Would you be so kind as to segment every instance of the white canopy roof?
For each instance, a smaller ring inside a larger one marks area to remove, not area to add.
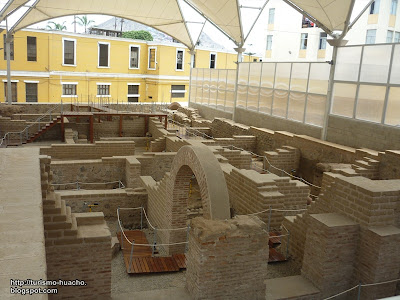
[[[112,0],[37,0],[33,1],[19,0],[9,0],[1,12],[0,21],[8,14],[15,12],[17,8],[28,3],[29,7],[18,21],[12,26],[11,31],[16,31],[36,23],[63,16],[89,14],[101,14],[114,16],[135,21],[155,28],[173,37],[192,49],[195,43],[192,39],[180,5],[180,1],[183,1],[198,12],[205,19],[214,25],[239,46],[244,44],[244,39],[239,0]],[[328,33],[338,30],[346,32],[355,0],[282,0],[300,12],[312,18]],[[267,0],[260,0],[264,5]]]

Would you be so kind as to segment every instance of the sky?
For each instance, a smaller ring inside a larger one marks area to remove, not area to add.
[[[264,9],[254,27],[249,35],[245,45],[246,53],[256,53],[261,56],[265,48],[265,38],[259,38],[264,36],[268,17],[268,9]],[[261,8],[266,0],[239,0],[241,5],[244,6],[241,10],[243,29],[246,36],[257,17]],[[206,33],[214,40],[223,45],[228,49],[232,49],[236,46],[229,39],[210,23],[206,23],[203,30]],[[204,19],[196,12],[181,0],[179,0],[185,19],[194,22],[203,22]],[[73,16],[53,19],[56,23],[65,23],[67,30],[65,31],[74,32]],[[197,23],[187,23],[189,30],[192,35],[193,40],[196,40],[203,26]],[[356,0],[352,19],[354,19],[370,0]],[[113,17],[112,16],[96,15],[91,15],[87,17],[91,20],[94,20],[94,25],[103,23]],[[30,26],[33,28],[46,28],[47,25],[47,21]],[[10,17],[10,23],[13,23],[22,13],[17,12],[14,18]],[[77,26],[77,32],[84,32],[84,28],[78,25]],[[0,7],[3,7],[7,2],[7,0],[0,0]],[[281,0],[270,0],[270,4],[277,1],[283,1]],[[4,22],[0,25],[5,25]]]

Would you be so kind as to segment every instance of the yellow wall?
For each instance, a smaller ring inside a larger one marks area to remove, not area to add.
[[[93,101],[97,100],[97,83],[111,83],[111,97],[114,101],[127,102],[128,83],[140,83],[139,90],[139,101],[187,101],[189,92],[190,61],[191,57],[187,48],[180,44],[163,44],[119,38],[37,30],[25,30],[16,32],[14,39],[14,59],[11,63],[12,80],[20,80],[17,84],[18,92],[18,102],[26,102],[24,80],[38,81],[38,102],[57,102],[61,100],[68,102],[77,100],[82,102]],[[217,54],[216,67],[222,69],[236,69],[237,54],[206,50],[196,50],[196,68],[209,68],[210,60],[210,52]],[[76,47],[75,66],[63,65],[63,38],[76,40]],[[98,67],[98,46],[99,42],[109,43],[110,62],[109,67],[104,68]],[[27,62],[27,36],[35,36],[37,40],[37,62]],[[140,46],[139,69],[129,69],[129,63],[130,45]],[[62,98],[62,83],[77,83],[77,97],[66,96]],[[185,85],[185,98],[171,98],[171,85]],[[148,51],[150,47],[156,47],[156,70],[148,70]],[[176,58],[177,48],[184,50],[184,71],[176,70]],[[0,51],[0,68],[6,71],[6,61]],[[0,87],[0,99],[4,102],[4,83]],[[249,57],[244,56],[244,61],[249,61]],[[4,80],[6,78],[3,74],[0,79]]]

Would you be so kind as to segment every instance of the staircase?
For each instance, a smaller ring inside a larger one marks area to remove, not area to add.
[[[61,121],[62,117],[63,116],[56,116],[58,117],[54,118],[49,122],[44,125],[46,126],[42,126],[37,132],[30,135],[29,134],[29,138],[24,142],[21,144],[30,143],[34,141],[39,137],[42,135]]]

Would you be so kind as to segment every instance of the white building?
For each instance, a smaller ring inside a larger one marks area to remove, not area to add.
[[[331,59],[332,53],[332,48],[326,41],[327,36],[325,32],[284,2],[280,0],[270,0],[265,8],[267,19],[265,23],[264,37],[266,46],[265,55],[262,61],[326,61]],[[349,41],[347,45],[351,45],[400,42],[400,17],[396,18],[400,13],[399,0],[375,0],[367,10],[362,15],[345,37]]]

